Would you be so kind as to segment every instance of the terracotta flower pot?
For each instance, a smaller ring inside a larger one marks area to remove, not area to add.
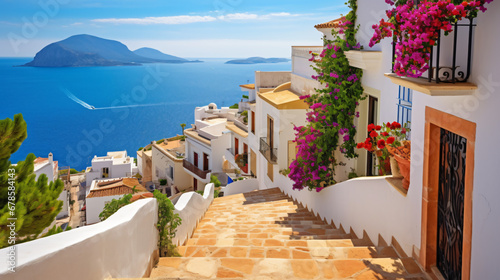
[[[397,162],[398,163],[400,172],[403,177],[403,182],[402,180],[403,186],[403,188],[407,190],[409,189],[410,179],[410,161],[401,157],[397,155],[395,155],[394,158]]]
[[[400,172],[399,165],[394,156],[391,156],[390,158],[391,172],[393,177],[396,178],[403,178],[402,174]]]
[[[380,166],[379,167],[379,174],[380,176],[391,175],[391,164],[390,159],[388,156],[386,159],[382,159],[381,157],[378,158]]]

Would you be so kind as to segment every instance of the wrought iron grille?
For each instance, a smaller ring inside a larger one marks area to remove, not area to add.
[[[398,108],[398,115],[397,119],[400,124],[404,125],[408,128],[410,128],[407,134],[407,139],[410,140],[411,138],[411,126],[412,108],[412,104],[413,90],[399,85],[398,102],[397,106]]]
[[[437,267],[445,278],[450,280],[461,279],[462,265],[463,234],[464,214],[464,184],[466,165],[466,151],[467,139],[441,128],[440,148],[439,187],[438,204],[437,239]]]
[[[261,153],[268,161],[269,162],[274,164],[277,163],[277,149],[275,148],[271,148],[267,141],[267,139],[266,137],[262,137],[260,140],[260,149],[259,149]]]
[[[430,59],[429,64],[429,69],[427,72],[427,77],[421,76],[430,82],[441,83],[454,83],[467,82],[470,76],[471,72],[473,33],[475,26],[474,19],[467,19],[468,23],[455,23],[451,34],[453,43],[451,48],[442,42],[442,34],[441,30],[439,31],[435,46],[431,47],[431,50],[429,54]],[[394,68],[396,49],[396,36],[393,36],[392,74],[394,72]],[[466,56],[466,65],[464,66],[457,65],[457,58]],[[467,40],[465,43],[463,38],[459,38],[460,34],[462,30],[466,30],[467,35]],[[443,65],[444,61],[450,65]],[[416,1],[417,6],[420,1]]]

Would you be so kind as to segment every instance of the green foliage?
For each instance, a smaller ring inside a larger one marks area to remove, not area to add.
[[[159,182],[161,186],[167,185],[167,179],[159,179]]]
[[[348,175],[348,179],[351,179],[359,177],[358,175],[352,167],[351,170],[351,171]]]
[[[299,128],[296,139],[299,150],[297,158],[290,166],[291,171],[289,177],[295,182],[294,189],[301,189],[307,186],[310,190],[317,188],[321,189],[336,183],[334,178],[336,165],[340,165],[334,155],[337,149],[348,158],[357,158],[355,141],[356,129],[353,119],[360,114],[356,110],[359,101],[364,99],[361,81],[363,73],[362,69],[351,67],[344,52],[357,48],[361,48],[357,42],[355,36],[359,28],[355,25],[357,6],[356,0],[348,0],[347,5],[352,9],[342,21],[345,40],[332,28],[333,41],[324,37],[324,51],[320,54],[313,54],[312,59],[316,62],[313,68],[319,75],[313,76],[324,86],[316,90],[316,94],[305,97],[305,101],[312,107],[308,115],[308,125]]]
[[[68,227],[64,230],[60,227],[57,227],[55,224],[50,230],[41,237],[45,237],[53,235],[60,233],[64,231],[68,231],[72,229],[70,226],[66,226]]]
[[[175,237],[176,229],[181,223],[181,219],[178,214],[174,213],[174,206],[171,201],[167,198],[166,194],[163,194],[156,189],[153,194],[157,200],[158,204],[158,219],[157,228],[159,232],[159,239],[158,246],[160,250],[160,256],[165,257],[176,257],[181,255],[176,251],[176,246],[172,243],[172,239]]]
[[[247,95],[243,95],[241,96],[245,99],[249,99],[249,96]]]
[[[240,114],[240,115],[244,117],[243,120],[243,121],[245,124],[248,123],[248,111],[246,110],[244,111]]]
[[[118,211],[122,207],[131,203],[130,201],[132,197],[132,194],[127,194],[122,197],[118,199],[114,199],[110,202],[105,205],[103,210],[99,215],[100,220],[103,221],[105,220]]]
[[[290,168],[285,168],[287,169],[283,169],[279,171],[280,174],[286,177],[287,175],[288,177],[288,173],[289,175],[291,171]]]
[[[163,139],[156,141],[156,144],[162,144],[165,140],[166,139]]]
[[[180,125],[182,130],[182,134],[184,134],[184,132],[186,125],[185,123],[181,123]]]
[[[141,147],[137,150],[140,151],[144,149],[144,147]]]
[[[211,175],[210,179],[210,183],[213,183],[214,184],[214,188],[217,189],[221,186],[221,182],[219,180],[217,176],[213,175]]]
[[[33,172],[34,166],[35,155],[29,154],[24,161],[17,162],[17,166],[12,166],[9,160],[11,155],[18,150],[22,143],[27,137],[27,126],[21,114],[14,115],[14,121],[8,118],[4,120],[0,120],[0,248],[8,246],[10,230],[7,226],[12,221],[6,220],[9,218],[16,218],[15,227],[18,237],[28,240],[34,239],[47,227],[51,224],[62,208],[62,202],[57,199],[65,186],[60,179],[49,183],[47,177],[42,174],[36,181],[36,176]],[[13,186],[9,183],[9,174],[15,174],[12,178]]]
[[[228,108],[233,109],[238,109],[239,108],[239,104],[237,103],[236,103]]]

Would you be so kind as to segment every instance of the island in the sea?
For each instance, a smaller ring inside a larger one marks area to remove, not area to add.
[[[166,54],[154,49],[148,48],[141,48],[135,51],[129,50],[127,46],[118,41],[105,39],[89,35],[83,34],[81,35],[75,35],[61,41],[49,44],[37,53],[33,60],[22,66],[43,67],[76,67],[109,66],[140,65],[143,63],[183,63],[202,62],[200,61],[190,61],[186,59]]]
[[[269,63],[276,63],[289,62],[290,60],[291,59],[283,58],[271,58],[255,57],[251,57],[246,59],[241,59],[231,60],[224,63],[229,64],[250,64]]]

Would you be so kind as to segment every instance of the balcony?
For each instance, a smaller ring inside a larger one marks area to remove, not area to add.
[[[275,148],[271,148],[268,143],[266,137],[262,137],[260,140],[260,149],[259,149],[261,153],[267,160],[269,162],[273,164],[276,164],[277,162],[277,149]]]
[[[183,167],[187,170],[194,174],[200,178],[205,179],[207,178],[207,174],[211,173],[211,170],[208,170],[204,171],[200,169],[186,159],[184,159],[183,162]]]
[[[429,69],[420,78],[414,78],[398,76],[392,69],[392,73],[385,74],[393,83],[402,86],[433,96],[449,96],[472,95],[478,89],[477,85],[469,82],[468,81],[472,71],[472,61],[473,37],[474,29],[476,25],[472,19],[468,19],[454,24],[452,36],[444,36],[441,30],[438,35],[435,46],[430,48],[428,65]],[[396,59],[396,43],[397,37],[393,43],[392,64],[394,66]]]

